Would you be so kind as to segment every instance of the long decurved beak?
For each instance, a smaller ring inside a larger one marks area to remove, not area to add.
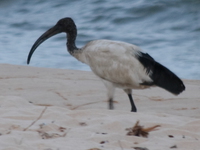
[[[51,37],[57,34],[62,32],[62,31],[61,27],[60,27],[56,25],[55,26],[51,28],[41,35],[36,41],[32,47],[29,53],[27,60],[27,64],[31,63],[30,62],[30,58],[31,60],[32,55],[38,46],[46,40]]]

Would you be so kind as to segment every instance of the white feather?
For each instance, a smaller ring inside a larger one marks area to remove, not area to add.
[[[84,46],[80,52],[81,53],[74,53],[74,57],[75,57],[82,62],[88,64],[93,72],[98,76],[103,79],[108,81],[114,85],[112,86],[114,86],[125,89],[139,89],[148,87],[140,84],[144,82],[149,82],[153,81],[151,79],[142,65],[137,58],[138,55],[140,55],[141,49],[138,47],[134,45],[123,42],[106,40],[96,40],[88,43],[88,44]]]

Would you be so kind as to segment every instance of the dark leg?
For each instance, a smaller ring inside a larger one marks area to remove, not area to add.
[[[109,108],[110,110],[114,109],[113,103],[113,99],[111,97],[109,100]]]
[[[135,105],[131,94],[128,94],[128,95],[131,105],[132,109],[131,107],[131,112],[137,112],[137,109]]]

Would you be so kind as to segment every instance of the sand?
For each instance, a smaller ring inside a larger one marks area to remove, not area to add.
[[[108,110],[106,90],[102,82],[91,72],[70,70],[41,68],[4,64],[0,64],[1,71],[0,77],[0,150],[97,150],[127,150],[143,148],[143,150],[167,150],[171,149],[184,150],[200,150],[200,80],[183,80],[186,86],[186,90],[177,97],[159,87],[143,90],[133,90],[133,97],[138,109],[137,113],[130,112],[131,107],[127,96],[122,90],[118,89],[115,94],[115,110]],[[126,129],[132,127],[139,120],[142,126],[146,128],[156,125],[161,125],[156,130],[149,132],[149,137],[128,136]]]

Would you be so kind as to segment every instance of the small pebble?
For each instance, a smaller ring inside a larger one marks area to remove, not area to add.
[[[171,148],[178,148],[176,147],[178,146],[174,145],[169,148],[173,149]]]
[[[168,135],[168,137],[173,138],[175,137],[172,135]]]

